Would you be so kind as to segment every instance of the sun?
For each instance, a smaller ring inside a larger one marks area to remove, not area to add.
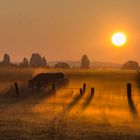
[[[124,45],[126,42],[126,35],[124,33],[118,32],[119,33],[115,33],[112,37],[112,42],[115,46],[119,47]]]

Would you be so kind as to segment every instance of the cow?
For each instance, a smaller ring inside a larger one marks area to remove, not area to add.
[[[32,78],[32,79],[28,81],[28,88],[33,88],[31,89],[36,88],[38,90],[40,90],[40,88],[45,87],[51,83],[54,83],[59,81],[60,80],[64,79],[64,74],[62,73],[42,73],[38,74]]]

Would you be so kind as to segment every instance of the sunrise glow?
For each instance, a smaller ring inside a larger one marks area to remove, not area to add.
[[[126,42],[126,35],[123,33],[118,32],[120,33],[115,33],[112,37],[112,42],[115,46],[119,47],[124,45]]]

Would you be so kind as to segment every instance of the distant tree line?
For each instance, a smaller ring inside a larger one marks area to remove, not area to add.
[[[28,60],[25,56],[22,61],[23,62],[17,63],[12,63],[10,59],[10,55],[6,53],[5,55],[4,53],[3,59],[0,63],[0,66],[5,66],[5,67],[9,66],[16,67],[49,67],[49,64],[48,66],[47,61],[45,57],[43,55],[43,57],[38,53],[34,53],[32,54],[30,59]],[[90,61],[88,57],[86,56],[88,55],[83,55],[81,59],[81,64],[80,68],[87,69],[90,67]],[[58,62],[60,63],[56,63],[53,67],[54,68],[61,68],[66,69],[70,68],[70,65],[64,62]]]
[[[23,62],[18,63],[18,64],[16,63],[12,63],[10,59],[10,56],[8,54],[4,54],[3,59],[0,63],[0,66],[8,66],[23,67],[47,67],[47,61],[45,57],[43,56],[42,58],[41,55],[38,53],[33,53],[29,61],[25,56],[22,61]]]
[[[30,59],[28,60],[25,56],[22,61],[23,62],[17,63],[12,63],[10,58],[10,54],[9,56],[6,52],[6,55],[5,53],[1,62],[0,61],[0,66],[5,67],[11,66],[12,67],[46,67],[50,68],[50,67],[47,62],[46,58],[43,55],[43,57],[38,53],[34,53],[32,54]],[[138,62],[131,60],[130,60],[126,62],[122,65],[122,69],[136,70],[140,69]],[[85,54],[84,54],[81,59],[81,64],[80,68],[82,69],[86,69],[90,68],[90,61],[87,55]],[[60,62],[56,63],[56,64],[51,67],[53,68],[58,68],[69,69],[70,67],[70,65],[64,62]]]

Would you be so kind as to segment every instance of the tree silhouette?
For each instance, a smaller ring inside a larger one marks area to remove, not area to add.
[[[45,67],[47,66],[47,61],[45,57],[42,57],[42,66]]]
[[[47,62],[45,57],[40,57],[42,56],[38,53],[33,53],[30,60],[30,66],[33,67],[46,67],[47,66]]]
[[[129,61],[128,61],[124,63],[122,68],[125,69],[133,69],[138,70],[139,69],[139,65],[138,62],[131,60]]]
[[[28,59],[25,57],[23,59],[23,63],[22,61],[23,65],[22,63],[23,67],[28,67],[29,65]]]
[[[88,55],[83,55],[81,59],[81,68],[89,68],[90,62],[88,57],[86,56]]]
[[[4,54],[3,60],[2,63],[4,66],[10,66],[10,56],[8,54]]]
[[[70,68],[69,64],[65,63],[58,63],[54,65],[54,68],[61,68],[65,69]]]
[[[39,53],[33,53],[31,58],[30,61],[30,66],[33,67],[41,67],[42,65],[42,59]]]

